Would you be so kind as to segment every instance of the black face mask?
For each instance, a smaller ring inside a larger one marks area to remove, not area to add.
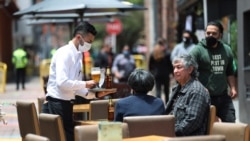
[[[183,40],[184,44],[190,44],[191,40],[192,39],[188,38],[184,37]]]
[[[217,43],[217,39],[212,36],[208,36],[210,37],[206,37],[206,43],[208,47],[212,47],[213,46]]]

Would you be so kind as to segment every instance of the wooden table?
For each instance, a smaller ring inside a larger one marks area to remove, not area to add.
[[[73,112],[76,117],[78,113],[82,113],[83,117],[83,119],[88,120],[89,118],[90,104],[75,104],[73,107]]]
[[[169,137],[160,136],[154,135],[150,135],[148,136],[137,137],[129,138],[125,138],[121,141],[167,141],[167,139],[171,138]]]
[[[90,104],[75,104],[73,107],[73,113],[78,113],[89,112],[90,110]]]
[[[101,121],[95,121],[97,120],[93,121],[95,120],[85,120],[81,121],[77,121],[78,125],[99,125],[97,124]]]

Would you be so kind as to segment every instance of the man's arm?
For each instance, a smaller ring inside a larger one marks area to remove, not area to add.
[[[96,92],[92,91],[87,90],[91,88],[92,88],[97,84],[93,81],[95,80],[91,80],[87,81],[83,81],[87,84],[85,84],[85,88],[81,89],[76,91],[76,95],[83,97],[87,99],[90,99],[101,98],[107,95],[116,93],[117,89],[113,89],[109,91],[98,91]]]
[[[229,75],[231,76],[227,76],[227,80],[230,87],[230,94],[231,98],[233,98],[237,97],[236,83],[236,79],[234,75]]]

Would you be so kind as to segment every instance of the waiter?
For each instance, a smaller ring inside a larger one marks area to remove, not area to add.
[[[48,102],[43,105],[43,113],[55,114],[60,115],[63,121],[64,128],[67,140],[68,141],[74,141],[74,136],[73,111],[73,102],[76,95],[87,98],[88,99],[92,99],[105,96],[111,93],[114,93],[114,91],[104,92],[100,92],[94,93],[87,90],[96,86],[96,82],[93,80],[86,81],[82,81],[82,65],[83,67],[82,58],[82,53],[90,50],[91,44],[94,40],[96,34],[97,34],[96,30],[93,25],[89,24],[88,22],[84,22],[79,24],[74,31],[72,40],[68,44],[61,47],[56,51],[52,58],[50,66],[50,71],[49,78],[47,86],[47,90],[46,99]]]

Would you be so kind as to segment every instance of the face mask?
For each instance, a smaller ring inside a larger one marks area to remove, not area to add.
[[[87,42],[84,42],[84,45],[79,44],[78,49],[80,50],[78,51],[85,52],[86,52],[90,50],[91,48],[91,44]]]
[[[123,53],[125,57],[129,57],[130,54],[129,51],[123,51]]]
[[[189,39],[191,38],[188,38],[184,37],[183,40],[184,44],[189,44],[191,40]]]
[[[208,36],[210,37],[206,37],[206,43],[208,47],[212,47],[217,43],[217,39],[212,36]]]

